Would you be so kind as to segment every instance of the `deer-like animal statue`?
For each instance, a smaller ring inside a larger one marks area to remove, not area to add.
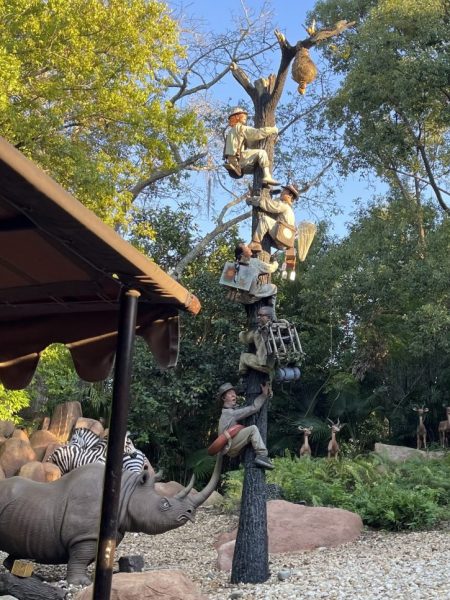
[[[413,407],[413,410],[418,413],[419,419],[419,423],[417,427],[417,449],[421,449],[423,447],[425,450],[427,446],[427,432],[425,426],[423,422],[424,416],[430,410],[422,406],[421,408]]]
[[[328,425],[331,430],[331,439],[328,445],[328,458],[338,458],[339,450],[340,452],[340,447],[336,439],[336,434],[343,428],[345,424],[341,424],[339,417],[337,423],[334,423],[331,419],[327,419],[332,425]]]
[[[311,434],[313,430],[313,427],[305,427],[299,426],[298,428],[304,435],[304,440],[302,446],[300,447],[299,454],[300,458],[305,457],[310,457],[311,455],[311,450],[308,439]]]
[[[448,447],[448,440],[447,438],[450,434],[450,406],[446,406],[446,411],[447,419],[439,423],[438,429],[440,444],[443,448]]]

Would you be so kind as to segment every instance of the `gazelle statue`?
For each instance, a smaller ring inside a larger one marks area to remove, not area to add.
[[[331,430],[331,439],[328,445],[328,458],[338,458],[338,456],[340,449],[339,445],[336,439],[336,434],[343,428],[345,424],[341,424],[339,417],[337,423],[334,423],[331,419],[327,419],[332,425],[328,425]]]
[[[308,439],[311,434],[313,430],[313,427],[305,427],[299,426],[298,428],[304,435],[304,440],[302,446],[300,447],[299,454],[300,458],[305,457],[311,457],[311,450]]]
[[[418,413],[419,419],[419,423],[417,427],[417,450],[422,448],[426,449],[427,445],[426,446],[427,438],[427,432],[425,426],[423,422],[424,416],[430,410],[422,406],[421,408],[413,407],[413,410]]]
[[[440,445],[444,448],[448,446],[448,441],[447,437],[450,433],[450,406],[446,406],[446,411],[447,419],[439,423],[438,430],[439,435]]]

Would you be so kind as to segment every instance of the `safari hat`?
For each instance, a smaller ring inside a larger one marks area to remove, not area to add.
[[[244,114],[248,114],[248,111],[245,109],[241,107],[237,106],[237,107],[232,108],[229,114],[228,113],[228,117],[230,117],[234,115],[244,113]]]
[[[218,389],[217,394],[217,398],[220,400],[225,393],[230,390],[236,390],[235,386],[234,386],[229,382],[222,384]]]
[[[299,193],[298,191],[293,185],[289,184],[287,185],[281,186],[282,188],[283,189],[287,190],[294,196],[294,200],[298,199],[299,195]]]

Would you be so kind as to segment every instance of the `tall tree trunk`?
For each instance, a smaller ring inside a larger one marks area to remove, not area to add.
[[[232,583],[260,583],[269,579],[266,497],[265,474],[263,470],[255,467],[253,462],[254,453],[252,448],[247,447],[244,454],[245,473],[239,525],[233,559],[231,578]],[[252,83],[246,74],[236,63],[232,63],[230,68],[233,75],[252,100],[255,111],[255,127],[275,126],[276,109],[284,88],[290,64],[298,51],[302,48],[310,48],[326,39],[338,35],[354,24],[346,21],[340,21],[331,29],[313,32],[310,37],[292,46],[281,32],[275,30],[275,35],[280,46],[281,56],[278,74],[259,79]],[[261,384],[267,380],[267,375],[250,369],[245,390],[246,404],[250,405],[261,391]],[[258,413],[247,420],[247,424],[257,424],[265,444],[267,440],[267,401]],[[260,307],[265,304],[265,299],[247,307],[247,329],[255,329],[257,325],[257,313]],[[253,194],[269,195],[269,189],[262,186],[262,172],[258,167],[253,176]],[[274,135],[260,141],[260,147],[265,149],[268,155],[271,167],[273,163],[275,140]],[[271,238],[267,233],[262,242],[261,260],[270,261]],[[257,227],[258,213],[255,207],[252,214],[252,235]]]

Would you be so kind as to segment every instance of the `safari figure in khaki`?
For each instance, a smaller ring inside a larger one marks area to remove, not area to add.
[[[249,368],[265,373],[270,374],[275,365],[276,359],[276,355],[268,353],[267,344],[269,333],[268,329],[274,319],[274,312],[272,306],[263,306],[259,308],[257,315],[258,327],[256,330],[250,330],[239,332],[239,341],[244,344],[254,344],[256,353],[246,352],[241,353],[239,364],[239,374],[243,375],[247,374]]]
[[[221,453],[226,454],[231,457],[236,457],[244,448],[250,442],[256,455],[254,462],[255,466],[266,469],[273,469],[273,465],[268,457],[268,452],[260,434],[258,427],[254,425],[240,428],[232,437],[228,432],[239,428],[234,427],[241,421],[258,412],[264,404],[271,393],[269,382],[261,385],[262,392],[254,401],[252,405],[246,406],[241,408],[237,408],[237,395],[234,386],[230,383],[222,384],[219,388],[217,396],[223,403],[223,407],[219,423],[219,435],[224,434],[227,438],[227,442]]]
[[[279,198],[272,198],[267,195],[261,196],[253,196],[248,199],[246,203],[259,208],[257,226],[252,238],[251,249],[257,252],[261,250],[261,242],[267,232],[272,239],[272,246],[281,250],[294,247],[295,235],[296,231],[295,226],[295,217],[292,206],[295,200],[299,197],[299,193],[293,185],[282,186]]]
[[[268,156],[265,150],[252,147],[255,143],[278,133],[277,127],[269,127],[255,128],[246,125],[248,114],[246,110],[240,107],[235,107],[230,112],[228,118],[228,122],[230,129],[226,136],[224,152],[225,167],[233,178],[239,178],[246,174],[252,174],[258,165],[263,171],[262,183],[269,186],[278,185],[270,173],[270,165]]]
[[[253,257],[252,251],[248,245],[242,242],[240,242],[235,248],[235,258],[237,263],[241,265],[254,267],[258,274],[257,280],[253,281],[248,294],[253,297],[255,301],[262,298],[269,298],[275,296],[277,293],[277,286],[269,281],[265,283],[261,282],[262,277],[273,274],[278,268],[278,264],[275,260],[269,263],[263,261],[258,258]]]

